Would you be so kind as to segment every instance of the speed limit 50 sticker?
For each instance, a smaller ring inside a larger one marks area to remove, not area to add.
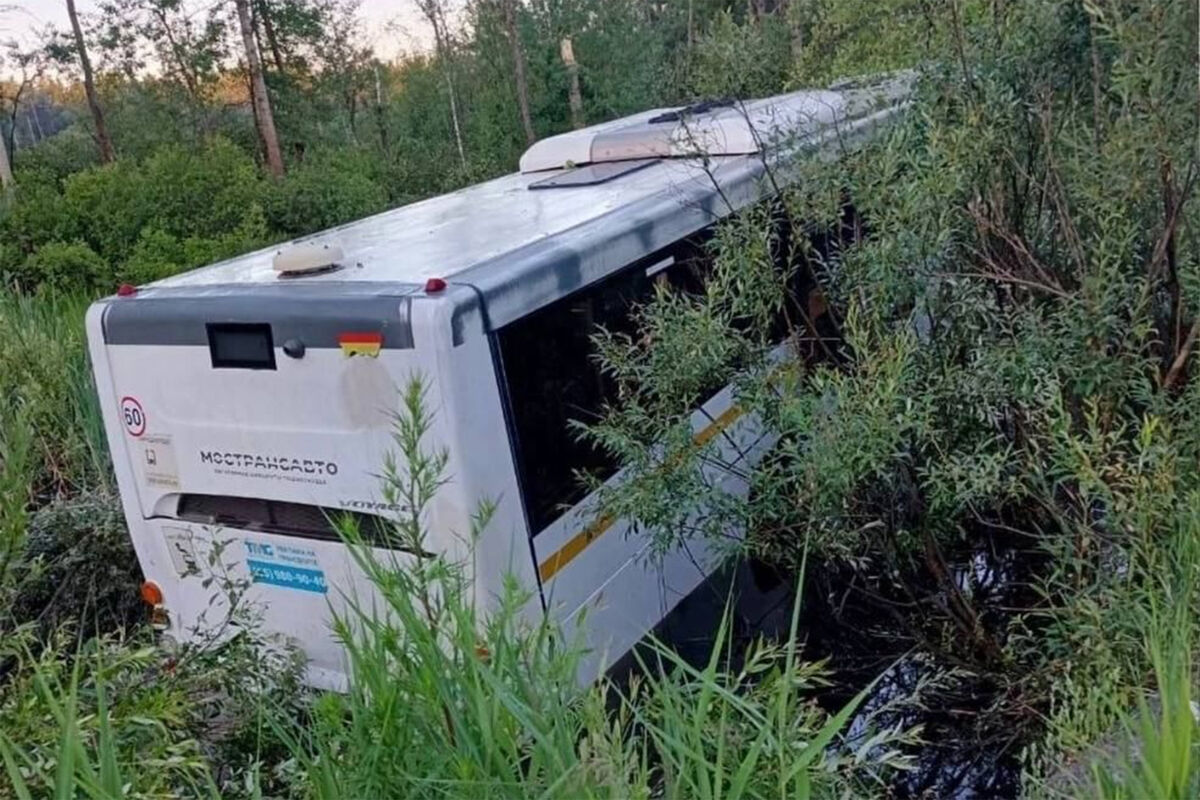
[[[140,403],[136,398],[127,395],[121,399],[121,407],[120,411],[123,423],[128,433],[134,437],[141,437],[146,431],[146,415]]]

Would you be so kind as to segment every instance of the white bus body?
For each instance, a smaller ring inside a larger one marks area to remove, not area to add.
[[[595,327],[657,276],[685,266],[697,253],[693,237],[730,212],[761,197],[764,163],[802,151],[830,154],[868,133],[903,107],[892,88],[881,103],[875,90],[796,93],[734,109],[696,112],[686,124],[653,112],[538,142],[521,161],[524,171],[304,238],[299,263],[326,249],[338,262],[332,269],[288,276],[275,269],[297,243],[274,247],[157,282],[96,303],[86,316],[90,353],[125,516],[144,575],[160,587],[168,634],[181,641],[204,636],[223,620],[222,580],[245,581],[265,629],[297,642],[309,659],[308,680],[318,687],[344,686],[344,653],[330,632],[331,615],[346,611],[347,595],[371,592],[327,518],[344,510],[388,519],[378,476],[389,450],[399,386],[420,375],[435,422],[429,445],[447,449],[449,482],[431,506],[428,549],[464,558],[471,514],[484,497],[498,501],[496,512],[472,551],[475,600],[484,609],[494,602],[507,572],[536,590],[528,611],[569,625],[587,608],[586,638],[593,651],[580,679],[592,680],[656,625],[715,568],[714,559],[694,550],[653,560],[641,557],[646,542],[624,522],[599,515],[593,497],[584,497],[570,470],[605,465],[565,427],[598,380],[586,344]],[[697,437],[722,433],[747,453],[755,452],[756,429],[739,415],[726,388],[693,415]],[[763,137],[795,133],[788,146],[756,155]],[[698,141],[710,157],[687,157]]]

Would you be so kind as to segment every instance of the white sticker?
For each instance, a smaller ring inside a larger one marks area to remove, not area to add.
[[[146,484],[155,488],[178,489],[180,484],[176,459],[171,437],[162,433],[143,437],[134,451],[140,453],[141,470]]]
[[[200,573],[200,565],[194,535],[188,527],[163,526],[164,538],[173,564],[178,575],[182,578]]]

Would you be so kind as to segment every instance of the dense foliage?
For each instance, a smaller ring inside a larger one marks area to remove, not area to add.
[[[834,165],[810,165],[776,177],[795,186],[778,206],[758,210],[719,234],[711,290],[700,300],[665,294],[642,312],[647,335],[605,337],[600,357],[619,385],[619,401],[589,434],[634,468],[635,478],[609,490],[610,506],[641,520],[669,548],[698,533],[728,545],[728,530],[752,530],[748,546],[778,563],[816,552],[855,575],[836,610],[860,597],[925,652],[1000,689],[978,735],[1004,746],[1027,746],[1033,737],[1071,746],[1105,731],[1130,691],[1147,683],[1155,667],[1148,638],[1170,636],[1180,648],[1195,642],[1200,615],[1196,464],[1197,386],[1190,363],[1199,328],[1200,215],[1191,197],[1197,176],[1195,9],[1154,5],[1065,5],[1030,3],[1007,8],[973,25],[951,15],[942,22],[955,56],[926,72],[916,114],[887,142]],[[724,442],[695,442],[688,421],[700,388],[738,380],[738,400],[776,440],[771,455],[745,477],[750,493],[722,492],[712,479]],[[1014,613],[994,614],[977,575],[952,575],[952,554],[1000,539],[1026,563],[1032,595]],[[789,357],[779,363],[775,319],[790,316]],[[1035,772],[1048,751],[1044,743],[1028,750]]]
[[[904,66],[920,71],[913,108],[889,138],[837,162],[775,167],[784,194],[721,225],[711,242],[713,269],[704,295],[661,294],[638,312],[639,334],[600,336],[596,355],[621,391],[603,419],[581,431],[629,465],[632,480],[607,494],[608,509],[643,521],[665,548],[704,534],[788,572],[823,615],[864,607],[938,671],[931,686],[987,686],[989,700],[959,731],[998,750],[1023,753],[1027,794],[1185,798],[1197,792],[1200,737],[1191,713],[1200,579],[1200,384],[1193,366],[1200,325],[1196,8],[1188,3],[761,0],[472,0],[448,23],[440,1],[416,4],[443,27],[434,53],[386,64],[361,47],[354,5],[337,0],[253,0],[254,23],[287,174],[270,177],[249,103],[233,4],[114,0],[83,25],[116,158],[104,164],[80,86],[74,40],[54,34],[41,50],[8,49],[0,89],[0,138],[12,155],[13,177],[0,199],[0,695],[0,796],[337,796],[758,797],[879,793],[912,763],[912,731],[885,707],[821,709],[810,700],[829,674],[805,662],[798,616],[784,641],[692,667],[662,650],[668,671],[612,695],[575,689],[576,648],[504,611],[484,627],[466,600],[458,564],[397,573],[358,551],[394,616],[388,624],[352,619],[352,692],[312,698],[296,689],[294,665],[247,628],[232,645],[168,656],[152,646],[132,597],[138,574],[116,503],[83,344],[82,315],[92,297],[510,171],[526,142],[518,99],[524,93],[534,136],[690,98],[761,95]],[[710,484],[715,445],[695,442],[687,417],[712,387],[731,380],[774,444],[737,494]],[[952,566],[981,548],[1002,549],[1012,592],[999,608],[977,578]],[[427,420],[414,384],[397,435],[407,469],[438,462],[422,442]],[[1140,743],[1128,759],[1122,720]],[[837,732],[856,711],[856,735]]]

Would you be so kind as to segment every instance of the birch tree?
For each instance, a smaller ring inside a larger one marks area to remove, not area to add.
[[[285,170],[267,88],[263,73],[262,63],[255,38],[249,0],[235,0],[250,81],[251,97],[255,119],[269,171],[276,178],[283,177]]]
[[[76,52],[83,74],[84,89],[95,130],[95,139],[99,149],[101,162],[106,164],[112,162],[115,158],[113,146],[109,135],[104,116],[95,87],[93,71],[76,9],[75,0],[66,0],[68,14],[72,28]]]
[[[34,83],[41,76],[42,68],[39,62],[39,50],[23,51],[14,41],[6,44],[6,57],[0,59],[0,66],[7,66],[10,72],[19,69],[19,76],[11,81],[0,82],[0,109],[7,103],[8,129],[7,140],[0,129],[0,189],[6,190],[12,186],[14,181],[11,165],[12,156],[15,151],[18,119],[23,99]],[[37,141],[28,114],[25,121],[29,127],[31,144]]]
[[[459,117],[457,96],[451,68],[451,52],[446,19],[446,0],[415,0],[420,11],[430,23],[434,34],[436,54],[440,63],[447,88],[449,105],[455,141],[461,164],[465,171],[467,164]]]
[[[569,79],[569,104],[573,128],[578,129],[585,127],[582,96],[579,77],[579,69],[574,52],[573,40],[569,36],[561,39],[560,46],[561,59],[568,73]]]
[[[174,65],[193,102],[199,103],[201,99],[198,80],[187,53],[188,42],[182,41],[175,31],[169,13],[175,5],[157,0],[152,0],[146,4],[157,28],[157,32],[164,42],[164,63],[167,63],[167,55]]]
[[[532,145],[537,139],[530,113],[529,89],[526,71],[526,60],[517,22],[517,12],[518,0],[502,0],[504,25],[512,49],[517,99],[523,128],[527,144]]]
[[[14,179],[8,157],[8,150],[3,141],[3,136],[0,136],[0,192],[6,193],[10,190],[14,183]]]

